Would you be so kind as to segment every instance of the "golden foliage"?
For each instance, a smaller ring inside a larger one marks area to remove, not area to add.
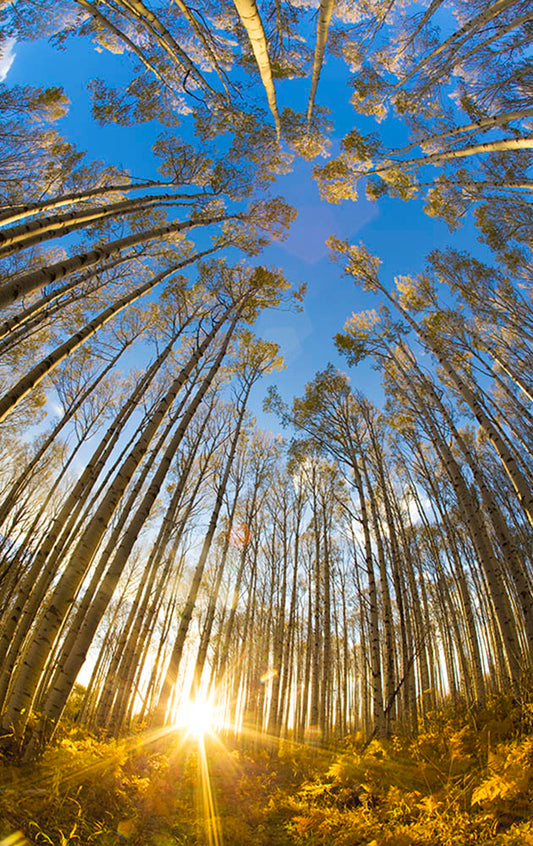
[[[488,776],[472,793],[472,806],[477,805],[486,810],[499,813],[504,812],[525,816],[529,816],[533,810],[533,738],[528,738],[509,744],[500,744],[490,753],[488,763]]]
[[[457,705],[427,715],[417,737],[399,736],[386,740],[373,740],[365,749],[363,737],[349,737],[338,753],[283,741],[278,749],[237,745],[232,750],[214,743],[206,748],[217,822],[224,843],[233,846],[479,846],[533,846],[533,738],[530,709],[501,696],[480,709]],[[5,764],[2,781],[5,786],[0,801],[0,840],[20,831],[27,843],[59,845],[86,844],[144,846],[168,846],[175,843],[199,846],[205,843],[205,822],[201,814],[200,754],[196,746],[168,738],[147,746],[98,741],[77,731],[70,732],[31,769]]]
[[[351,317],[345,322],[344,331],[361,338],[367,339],[375,326],[381,322],[381,317],[374,308],[356,313],[352,313]]]

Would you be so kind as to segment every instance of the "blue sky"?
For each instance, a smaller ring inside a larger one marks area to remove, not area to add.
[[[341,277],[339,266],[329,263],[325,241],[332,234],[354,242],[362,241],[382,259],[383,278],[391,283],[395,275],[416,273],[424,268],[424,258],[431,249],[448,245],[460,250],[481,251],[473,225],[468,221],[458,232],[450,233],[446,224],[425,215],[420,201],[403,202],[386,198],[371,204],[363,195],[357,200],[334,205],[321,200],[316,183],[312,179],[312,165],[302,160],[296,162],[293,172],[278,179],[272,188],[272,195],[280,194],[299,211],[286,241],[270,246],[259,261],[281,267],[293,283],[307,282],[307,292],[302,314],[272,311],[261,316],[256,327],[257,334],[281,344],[287,365],[284,371],[262,381],[252,397],[252,410],[264,428],[279,430],[276,418],[261,412],[262,399],[269,384],[276,384],[286,400],[302,392],[307,381],[330,361],[345,370],[347,365],[336,353],[332,339],[352,312],[378,305],[378,299],[362,293],[347,279]],[[97,125],[92,119],[88,81],[98,75],[115,86],[131,77],[126,57],[98,50],[88,39],[75,38],[67,40],[66,49],[59,50],[44,40],[14,44],[4,66],[8,71],[5,83],[63,87],[71,102],[68,116],[56,124],[57,130],[87,153],[88,160],[99,159],[128,169],[134,175],[141,178],[154,174],[150,148],[160,130],[153,122],[127,127]],[[343,135],[355,126],[366,132],[372,128],[372,121],[355,113],[349,103],[348,75],[340,60],[328,58],[320,82],[317,104],[331,108],[334,124],[332,147],[334,152]],[[280,107],[289,105],[304,110],[308,93],[309,79],[298,79],[277,84]],[[382,398],[378,375],[369,363],[364,363],[350,373],[353,385],[379,403]],[[403,128],[390,119],[379,127],[391,143],[399,143],[405,137]],[[183,133],[190,141],[190,131],[184,121]]]

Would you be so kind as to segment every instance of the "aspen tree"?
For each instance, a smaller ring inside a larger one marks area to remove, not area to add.
[[[61,487],[65,477],[80,449],[89,437],[93,436],[97,428],[104,423],[107,414],[102,407],[101,402],[107,408],[110,398],[117,399],[118,384],[114,380],[106,385],[106,380],[121,356],[136,339],[125,337],[125,342],[107,364],[74,399],[66,408],[65,412],[42,442],[29,463],[13,482],[0,507],[0,522],[4,522],[21,497],[28,497],[28,489],[34,477],[39,475],[37,469],[46,454],[59,440],[59,435],[66,425],[76,418],[87,400],[91,397],[91,412],[95,415],[81,433],[77,435],[77,443],[53,481],[48,492],[39,507],[24,543],[28,549],[33,547],[32,535],[47,516],[50,504]]]
[[[298,623],[297,618],[298,582],[300,563],[300,541],[304,499],[302,489],[294,491],[294,484],[290,488],[291,494],[290,500],[293,526],[291,535],[289,539],[292,550],[293,561],[290,600],[287,617],[286,656],[281,684],[280,695],[281,706],[284,710],[285,716],[285,732],[288,733],[290,695],[293,688],[297,688],[298,684],[297,674],[295,670],[295,662],[297,658],[297,637]],[[297,714],[293,714],[293,719],[297,724]]]
[[[455,531],[442,498],[442,482],[437,484],[435,465],[428,464],[422,445],[414,431],[403,430],[402,436],[410,448],[411,454],[402,458],[403,471],[410,480],[410,494],[417,504],[417,510],[423,526],[427,546],[431,552],[433,561],[440,562],[441,546],[450,564],[450,568],[459,591],[462,615],[465,621],[471,661],[473,668],[474,686],[473,697],[477,702],[483,703],[485,698],[485,689],[478,634],[470,589],[468,585]],[[418,481],[429,494],[431,510],[435,516],[434,524],[430,524],[423,507],[414,481],[407,466],[413,459]],[[428,606],[425,579],[420,579],[423,593],[424,607]],[[429,618],[426,613],[426,625],[429,625]]]
[[[372,534],[375,544],[380,576],[380,587],[383,605],[384,649],[383,686],[383,696],[384,702],[388,702],[396,686],[396,652],[393,633],[393,616],[387,564],[383,539],[383,529],[379,514],[376,492],[369,476],[368,461],[362,461],[362,467],[366,488],[368,492],[370,512],[372,519]],[[392,707],[386,717],[386,730],[388,734],[390,722],[394,719],[396,708]]]
[[[257,536],[258,532],[255,526],[258,512],[266,494],[264,488],[269,479],[267,465],[267,452],[258,451],[254,457],[254,473],[251,496],[246,499],[243,512],[244,524],[250,531],[250,543],[243,543],[240,554],[238,568],[233,588],[229,611],[219,634],[219,641],[220,645],[218,659],[214,664],[215,680],[215,687],[220,686],[223,682],[227,668],[234,628],[236,621],[242,583],[245,576],[245,570],[249,562],[250,545],[256,550],[258,541]]]
[[[188,527],[188,522],[190,518],[201,488],[207,478],[214,473],[214,468],[210,465],[214,464],[217,449],[223,444],[227,434],[223,422],[219,421],[216,427],[216,432],[213,445],[202,457],[200,466],[197,472],[197,478],[188,500],[183,506],[183,514],[180,513],[179,528],[172,546],[177,546]],[[116,701],[110,721],[111,730],[116,732],[120,724],[120,720],[124,718],[124,706],[121,712],[121,703]],[[191,468],[190,465],[185,473],[185,469],[180,475],[181,498],[185,495],[185,484]],[[207,423],[207,414],[200,429],[203,433],[203,424]],[[140,614],[138,615],[139,626],[141,622]],[[169,561],[173,559],[174,555],[170,555]],[[205,441],[202,445],[205,451]],[[132,639],[136,633],[132,632]],[[132,670],[136,669],[132,663]],[[222,411],[222,407],[218,406],[219,410]],[[123,696],[127,694],[126,688]]]
[[[134,387],[133,392],[118,412],[60,510],[53,520],[42,543],[38,548],[30,567],[19,588],[16,602],[2,621],[0,647],[5,658],[0,684],[0,698],[3,699],[21,643],[30,629],[46,591],[57,571],[56,560],[71,530],[69,524],[74,514],[74,519],[84,501],[84,494],[91,489],[108,459],[126,422],[135,411],[145,391],[158,371],[170,354],[175,342],[173,337]]]
[[[393,514],[394,493],[384,466],[384,456],[378,445],[372,418],[372,412],[368,402],[358,395],[357,400],[358,410],[367,427],[371,448],[369,459],[374,464],[377,477],[377,494],[385,516],[385,528],[381,527],[383,537],[390,550],[390,567],[395,587],[396,599],[400,620],[402,666],[401,673],[405,714],[407,718],[416,720],[416,707],[414,707],[414,687],[410,664],[410,652],[415,649],[415,642],[408,634],[409,615],[404,598],[403,575],[407,569],[405,557],[401,552],[397,532],[397,523]],[[361,465],[366,461],[361,444],[358,448],[362,451]]]
[[[50,720],[54,725],[58,721],[86,656],[95,632],[112,597],[130,554],[165,479],[171,462],[183,439],[189,425],[218,373],[229,343],[231,336],[228,332],[208,371],[183,414],[180,415],[179,422],[162,455],[158,457],[157,466],[144,495],[140,500],[112,556],[110,548],[108,555],[111,559],[97,592],[92,600],[80,627],[75,627],[73,643],[68,648],[68,654],[61,663],[60,674],[49,694],[42,708],[44,720]],[[103,561],[107,561],[108,556],[104,552]],[[129,507],[134,507],[136,496]]]
[[[188,195],[163,194],[165,195],[154,195],[129,199],[106,205],[101,205],[85,210],[79,210],[43,217],[37,220],[6,229],[0,229],[0,259],[40,243],[67,235],[91,224],[98,223],[108,218],[119,219],[124,215],[143,212],[152,207],[156,209],[177,206],[195,206],[194,198]]]
[[[120,196],[127,192],[152,188],[158,188],[173,187],[174,183],[157,180],[138,181],[99,185],[92,188],[81,189],[77,192],[60,194],[39,202],[13,206],[10,210],[0,212],[0,226],[11,225],[19,221],[43,212],[52,211],[62,206],[75,205],[106,195],[116,195]]]
[[[526,629],[530,657],[533,650],[532,628],[533,606],[533,595],[512,538],[495,498],[484,477],[480,463],[476,461],[466,443],[464,437],[457,429],[452,421],[449,413],[429,380],[425,377],[424,382],[430,388],[432,401],[442,414],[452,435],[469,467],[480,492],[485,511],[492,524],[498,542],[505,558],[508,562],[508,569],[512,580],[516,588],[523,615],[523,622]]]
[[[516,681],[519,677],[519,657],[520,653],[514,625],[514,616],[502,580],[501,568],[494,553],[491,541],[479,516],[476,505],[472,501],[472,497],[450,448],[433,419],[431,409],[422,399],[406,370],[402,356],[397,355],[393,357],[390,351],[385,353],[385,357],[389,356],[400,371],[407,386],[402,389],[402,402],[408,406],[410,398],[417,398],[417,413],[422,423],[427,424],[431,440],[438,450],[443,464],[450,476],[463,513],[466,517],[471,536],[482,566],[489,582],[491,597],[494,603],[509,662],[511,676]],[[351,330],[353,334],[355,355],[360,355],[361,343],[373,346],[374,355],[380,347],[377,335],[374,341],[367,332],[362,335],[363,323],[354,319]],[[386,343],[382,343],[381,349],[387,350]],[[357,335],[358,325],[362,331]]]
[[[371,662],[373,709],[376,734],[382,735],[385,729],[384,718],[383,681],[381,663],[381,637],[379,629],[379,618],[371,528],[367,504],[362,467],[364,462],[363,448],[358,432],[358,423],[354,417],[355,411],[343,376],[327,371],[317,376],[316,380],[307,387],[305,398],[295,400],[292,414],[295,425],[307,432],[328,452],[348,465],[350,472],[350,481],[357,495],[358,516],[363,534],[363,551],[364,565],[368,580],[370,628],[369,634]]]
[[[212,453],[217,449],[222,427],[217,425],[214,433],[206,432],[206,428],[217,406],[217,393],[214,389],[197,430],[191,436],[189,427],[188,432],[190,443],[184,458],[180,461],[179,474],[166,511],[146,565],[146,580],[139,586],[137,595],[122,633],[115,664],[112,668],[110,675],[116,682],[108,687],[110,696],[115,695],[113,711],[109,718],[101,717],[102,721],[110,726],[110,730],[115,734],[124,719],[126,702],[131,696],[132,679],[140,663],[142,651],[145,647],[155,615],[155,610],[159,605],[157,597],[163,598],[166,592],[166,582],[198,497],[199,492],[210,469]],[[207,434],[213,445],[206,450],[207,456],[198,459],[197,454],[201,445],[205,449]],[[188,484],[189,478],[194,471],[197,478],[190,493]],[[170,551],[166,550],[173,535]]]
[[[333,202],[356,195],[357,176],[373,172],[381,175],[369,183],[368,194],[373,199],[387,192],[407,200],[429,185],[427,212],[440,215],[458,224],[462,208],[472,202],[488,201],[486,208],[495,210],[496,198],[482,175],[490,166],[491,157],[508,163],[507,178],[519,149],[526,158],[531,147],[530,129],[531,103],[523,96],[531,13],[527,5],[516,0],[480,4],[472,17],[441,38],[442,2],[435,0],[423,14],[403,14],[400,27],[395,16],[382,15],[382,6],[372,10],[374,31],[382,30],[379,48],[371,44],[365,48],[346,33],[339,32],[339,45],[354,74],[352,103],[357,110],[382,120],[391,105],[412,129],[413,141],[401,148],[389,148],[374,134],[365,137],[356,129],[344,138],[340,156],[315,171],[324,195]],[[432,183],[427,165],[445,166],[445,173]],[[451,87],[455,108],[442,108]],[[404,155],[418,146],[423,154],[411,159]],[[468,171],[459,167],[463,158],[473,156]],[[454,183],[462,185],[457,191],[450,190]],[[357,23],[354,33],[359,33],[363,24]],[[479,222],[487,212],[479,210]],[[478,183],[473,192],[470,187],[474,181]]]
[[[116,519],[97,563],[93,569],[91,579],[84,591],[83,596],[76,604],[75,614],[69,613],[66,617],[62,628],[67,629],[58,657],[52,661],[58,666],[51,684],[54,689],[59,686],[64,667],[68,663],[70,654],[83,633],[88,614],[97,619],[97,613],[93,613],[97,605],[97,601],[102,590],[103,581],[108,575],[109,569],[108,565],[118,544],[129,517],[161,452],[166,441],[182,411],[184,402],[170,415],[154,446],[149,452],[133,484],[120,508]],[[49,686],[41,684],[41,688]],[[53,721],[57,719],[54,714]]]
[[[126,257],[119,257],[82,274],[76,276],[68,282],[37,298],[34,302],[8,317],[0,323],[0,353],[9,352],[12,346],[25,339],[27,333],[47,325],[49,318],[53,317],[65,307],[84,299],[89,294],[93,294],[112,281],[116,277],[107,278],[106,274],[125,264],[135,258],[131,255]]]
[[[460,506],[467,522],[471,538],[488,581],[492,601],[493,601],[509,665],[511,678],[515,683],[520,675],[519,661],[520,651],[517,638],[514,617],[502,579],[501,568],[495,555],[490,538],[458,464],[450,448],[433,419],[430,410],[418,399],[417,404],[430,433],[432,442],[438,452],[455,491]]]
[[[233,0],[236,9],[240,20],[247,33],[254,55],[266,95],[270,110],[274,119],[277,138],[280,141],[281,127],[276,98],[276,94],[268,52],[268,47],[261,19],[257,7],[256,0]]]
[[[45,545],[39,553],[41,563],[46,560],[58,538],[57,529],[65,535],[65,523],[72,522],[79,509],[84,503],[83,493],[88,491],[100,473],[112,450],[116,444],[125,423],[137,409],[137,405],[155,375],[167,359],[177,339],[187,328],[204,307],[201,300],[195,302],[193,297],[187,306],[186,298],[182,297],[181,305],[177,309],[180,318],[176,330],[171,334],[170,341],[163,349],[160,355],[146,371],[143,377],[139,381],[127,403],[120,409],[114,422],[107,432],[89,463],[78,480],[60,515],[54,519],[55,529],[51,528],[48,534]]]
[[[215,565],[214,579],[209,588],[209,599],[204,619],[194,667],[192,687],[189,699],[194,702],[199,694],[203,672],[211,637],[220,590],[229,552],[234,520],[239,499],[244,482],[244,477],[242,463],[242,457],[238,455],[238,459],[235,463],[234,482],[234,488],[227,518],[227,528],[224,534],[221,546],[217,556],[218,560]]]
[[[282,725],[282,712],[280,700],[281,681],[285,660],[284,650],[285,632],[285,611],[287,595],[288,565],[288,517],[286,500],[272,497],[271,513],[272,527],[272,536],[278,538],[278,549],[273,554],[278,562],[276,600],[271,603],[275,609],[276,613],[272,625],[272,652],[271,659],[273,676],[270,692],[270,704],[267,727],[268,734],[279,737]]]
[[[311,82],[311,86],[307,110],[307,123],[309,128],[311,123],[318,84],[325,54],[329,27],[334,7],[334,0],[321,0],[320,5],[317,23],[317,27],[315,49]]]

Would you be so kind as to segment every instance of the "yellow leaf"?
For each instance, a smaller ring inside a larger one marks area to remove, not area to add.
[[[127,838],[131,836],[135,831],[135,822],[131,819],[127,819],[120,822],[117,827],[117,833],[121,836]]]

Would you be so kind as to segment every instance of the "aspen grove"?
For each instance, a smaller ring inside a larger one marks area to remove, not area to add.
[[[168,738],[189,706],[214,708],[213,729],[243,750],[307,750],[313,762],[340,749],[385,749],[429,735],[437,713],[479,715],[505,699],[523,715],[513,742],[531,732],[533,631],[533,320],[531,272],[533,111],[532,10],[529,0],[390,0],[203,0],[199,3],[128,0],[14,0],[0,4],[4,76],[0,99],[0,759],[16,769],[47,758],[74,734],[111,744],[135,737]],[[371,830],[294,814],[245,836],[210,822],[199,832],[171,830],[159,841],[132,810],[133,829],[101,828],[100,843],[373,844],[532,843],[533,754],[514,746],[522,791],[481,834],[444,832],[409,834],[414,817],[382,819]],[[324,355],[327,331],[315,320],[314,375],[302,378],[281,335],[263,329],[283,319],[291,326],[319,294],[317,279],[287,251],[301,204],[282,195],[289,178],[311,180],[329,230],[324,237],[324,260],[352,303]],[[377,815],[379,787],[366,788],[373,775],[346,775],[341,760],[326,787],[301,799],[340,814],[355,806]],[[11,84],[10,51],[40,51],[88,66],[79,103],[51,66],[47,77]],[[0,804],[0,843],[97,843],[95,832],[49,828],[3,812]],[[485,811],[502,785],[478,792],[465,776],[461,795]],[[402,230],[416,210],[427,255]],[[347,227],[358,208],[370,209],[364,233]],[[356,790],[356,798],[341,802],[334,790]],[[394,215],[380,242],[371,232]],[[87,105],[85,138],[76,128]]]

